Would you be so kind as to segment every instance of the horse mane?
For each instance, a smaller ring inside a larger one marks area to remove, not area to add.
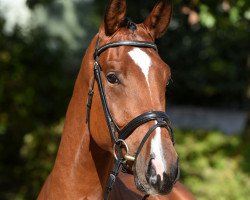
[[[137,30],[137,26],[136,23],[133,22],[130,18],[126,17],[122,22],[120,25],[120,27],[124,27],[128,28],[128,29],[133,31]]]

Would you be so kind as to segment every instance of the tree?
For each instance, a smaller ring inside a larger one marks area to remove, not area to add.
[[[67,53],[64,43],[58,38],[51,38],[40,28],[33,30],[27,39],[21,33],[17,27],[11,35],[7,35],[1,31],[0,36],[0,64],[1,68],[0,85],[0,150],[1,148],[0,161],[1,164],[0,171],[1,176],[0,181],[0,193],[1,199],[14,199],[12,194],[16,192],[26,184],[34,187],[31,176],[31,171],[27,171],[28,168],[35,170],[35,165],[32,167],[27,165],[29,158],[25,157],[22,153],[25,137],[34,131],[34,139],[39,140],[45,137],[37,135],[34,130],[48,126],[60,120],[65,113],[66,108],[70,95],[69,87],[72,88],[72,83],[64,71],[63,66]],[[26,199],[30,199],[35,191],[27,190]],[[0,30],[3,30],[3,20],[0,20]],[[37,153],[40,151],[47,153],[37,146]],[[53,43],[53,48],[50,47],[52,41]]]
[[[33,10],[29,30],[23,31],[22,27],[16,27],[12,33],[4,33],[3,28],[5,21],[0,17],[0,132],[0,199],[35,199],[45,178],[51,169],[60,139],[61,127],[62,129],[61,121],[65,115],[67,106],[73,89],[73,83],[81,62],[83,52],[89,42],[84,42],[96,28],[91,20],[84,20],[86,14],[91,11],[91,2],[75,1],[64,1],[30,0],[26,2]],[[85,28],[88,28],[88,37],[85,33]]]

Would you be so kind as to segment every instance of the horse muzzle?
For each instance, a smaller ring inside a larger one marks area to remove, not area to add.
[[[147,182],[150,187],[149,191],[147,191],[151,194],[167,194],[172,190],[173,186],[178,179],[179,177],[179,169],[178,158],[176,164],[171,166],[169,170],[170,172],[168,173],[164,171],[165,172],[162,172],[158,173],[155,166],[152,161],[154,160],[150,160],[146,174],[146,178]]]
[[[180,172],[179,163],[179,159],[177,158],[176,162],[168,166],[166,169],[162,170],[161,167],[157,166],[156,162],[154,162],[154,158],[150,159],[146,168],[145,170],[145,165],[143,162],[144,158],[140,159],[138,157],[138,159],[134,165],[135,166],[133,172],[134,170],[135,183],[138,189],[141,191],[151,195],[156,194],[166,194],[170,193],[174,185],[179,178]]]

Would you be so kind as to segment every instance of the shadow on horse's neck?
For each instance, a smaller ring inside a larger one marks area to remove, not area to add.
[[[101,149],[96,143],[90,135],[90,150],[95,166],[99,179],[102,184],[103,190],[105,189],[105,188],[107,177],[108,176],[113,165],[113,156],[108,152]]]

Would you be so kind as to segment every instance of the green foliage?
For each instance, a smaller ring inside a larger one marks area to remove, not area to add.
[[[57,151],[60,141],[60,137],[62,132],[63,120],[59,121],[59,123],[53,124],[49,126],[41,126],[37,128],[31,132],[25,134],[23,138],[23,144],[20,150],[20,156],[26,161],[25,166],[22,170],[23,175],[26,175],[23,178],[23,183],[18,189],[17,193],[13,195],[11,199],[36,199],[37,196],[44,182],[51,170],[53,166]]]
[[[43,148],[47,145],[41,141],[42,137],[47,137],[47,144],[49,140],[53,141],[50,135],[53,131],[41,131],[47,130],[50,125],[58,121],[65,113],[71,92],[72,88],[72,81],[66,74],[63,67],[67,52],[63,42],[58,38],[49,37],[41,28],[34,29],[27,38],[21,34],[17,27],[11,35],[7,35],[2,32],[0,34],[0,71],[0,153],[0,175],[0,195],[1,199],[13,199],[18,198],[12,195],[25,188],[23,199],[30,199],[37,193],[34,184],[40,187],[41,182],[44,178],[44,166],[41,165],[39,160],[34,161],[39,155],[48,156]],[[27,150],[22,150],[28,141],[33,141],[34,150],[27,154]],[[38,167],[43,173],[36,173],[34,169]],[[3,20],[0,23],[0,30],[2,30]],[[43,176],[39,179],[36,179],[37,176]],[[36,181],[33,184],[32,179]],[[34,189],[30,191],[29,187]]]
[[[249,21],[242,15],[247,11],[247,7],[231,4],[229,10],[223,10],[221,1],[210,1],[202,3],[180,3],[175,5],[173,20],[166,37],[160,40],[159,49],[166,61],[171,65],[174,82],[170,88],[170,95],[171,101],[175,103],[213,106],[238,105],[242,106],[246,103],[244,99],[245,95],[248,76],[247,75],[247,58],[250,50],[249,35],[250,30]],[[197,18],[191,18],[194,14]]]
[[[245,200],[250,194],[249,188],[250,186],[250,180],[249,171],[246,171],[243,166],[248,165],[250,157],[245,157],[240,148],[240,138],[236,136],[226,136],[222,133],[215,131],[208,132],[200,131],[184,131],[176,130],[176,139],[177,143],[176,145],[177,151],[180,157],[181,169],[181,179],[184,183],[194,194],[197,199],[202,200],[216,199],[225,200]],[[249,150],[246,146],[242,149]]]
[[[34,8],[37,4],[49,4],[53,2],[53,0],[27,0],[27,4],[30,8]]]
[[[210,28],[214,27],[216,20],[214,16],[209,12],[209,9],[207,5],[201,4],[200,7],[200,21],[202,25],[208,28]]]

